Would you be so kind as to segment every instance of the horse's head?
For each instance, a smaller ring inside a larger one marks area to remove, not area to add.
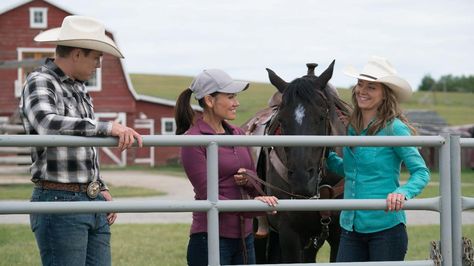
[[[314,69],[317,64],[308,64],[308,74],[289,83],[286,82],[277,75],[272,70],[267,69],[271,83],[282,93],[282,99],[276,119],[279,125],[278,130],[281,135],[330,135],[330,129],[329,115],[330,103],[325,92],[328,82],[332,76],[334,65],[334,60],[329,67],[318,77],[314,75]],[[319,185],[322,179],[324,147],[302,146],[298,147],[294,146],[284,148],[286,166],[288,170],[288,180],[291,187],[292,193],[308,197],[318,195],[319,191]]]

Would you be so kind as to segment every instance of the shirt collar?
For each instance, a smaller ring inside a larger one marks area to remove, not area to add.
[[[202,118],[197,119],[196,124],[196,125],[201,133],[201,134],[206,135],[216,135],[217,133],[212,129],[210,125],[205,122]],[[223,123],[222,121],[224,127],[228,128],[233,133],[231,134],[235,134],[235,130],[233,126],[232,126],[224,120]]]
[[[369,129],[371,125],[375,122],[376,118],[375,116],[369,123],[366,128],[363,129],[360,134],[361,136],[366,135],[367,135],[368,127]],[[349,126],[348,131],[349,135],[354,135],[356,134],[355,129],[351,126]]]
[[[58,79],[63,82],[68,82],[72,84],[75,82],[78,82],[82,84],[85,83],[81,81],[75,80],[66,75],[55,63],[53,58],[47,58],[45,64],[43,65],[48,71],[49,72]]]

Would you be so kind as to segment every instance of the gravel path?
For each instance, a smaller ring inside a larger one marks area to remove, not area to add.
[[[159,175],[145,171],[103,171],[103,175],[106,182],[115,186],[131,186],[151,188],[168,193],[165,195],[156,197],[138,198],[129,198],[115,199],[118,201],[150,200],[157,200],[161,199],[172,200],[192,200],[194,196],[194,192],[190,183],[186,178],[169,176]],[[119,213],[116,223],[191,223],[191,213],[182,212],[184,213]],[[439,224],[439,213],[431,211],[411,211],[406,211],[408,224],[417,225]],[[28,215],[0,215],[0,223],[29,223]],[[29,177],[24,175],[19,175],[11,176],[3,174],[0,177],[0,184],[5,183],[29,183]],[[474,212],[470,211],[468,212],[463,212],[463,224],[474,224]],[[0,204],[8,204],[8,201],[0,201]]]

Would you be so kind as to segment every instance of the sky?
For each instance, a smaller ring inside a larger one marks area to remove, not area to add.
[[[437,79],[443,75],[474,75],[474,1],[470,0],[265,0],[109,0],[48,0],[76,15],[90,16],[102,21],[113,34],[118,45],[125,57],[123,61],[127,72],[195,76],[204,68],[220,68],[236,79],[264,82],[269,82],[265,68],[270,68],[287,81],[306,74],[306,62],[318,63],[316,74],[320,73],[335,59],[335,69],[331,83],[339,87],[350,87],[356,80],[343,74],[342,69],[349,64],[361,70],[371,55],[387,57],[401,75],[416,89],[424,76],[428,74]],[[20,0],[0,0],[0,11],[24,1]]]

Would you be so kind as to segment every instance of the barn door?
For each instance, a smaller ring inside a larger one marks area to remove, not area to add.
[[[102,151],[106,158],[101,158],[101,161],[106,161],[106,163],[113,163],[119,166],[123,167],[127,165],[127,150],[121,152],[117,150],[119,149],[114,148],[104,147],[100,147],[100,151]],[[126,113],[122,112],[118,112],[116,113],[95,113],[96,119],[102,121],[115,121],[127,127],[126,120]]]
[[[152,168],[155,164],[155,149],[154,145],[149,147],[144,147],[137,150],[134,162],[138,164],[149,164]],[[144,135],[155,135],[154,126],[154,119],[136,119],[135,122],[134,128],[139,134]]]

